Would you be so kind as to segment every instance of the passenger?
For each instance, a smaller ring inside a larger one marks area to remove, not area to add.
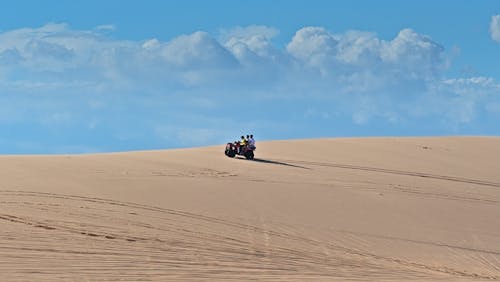
[[[237,154],[239,154],[240,150],[240,143],[238,141],[234,141],[234,146],[236,150]]]
[[[244,136],[241,136],[240,145],[241,146],[243,147],[247,145],[247,141]]]
[[[257,149],[256,148],[255,143],[255,139],[254,141],[253,135],[250,135],[248,139],[248,143],[250,148],[253,150]]]

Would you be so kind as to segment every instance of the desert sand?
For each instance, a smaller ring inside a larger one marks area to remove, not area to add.
[[[500,137],[438,137],[432,138],[351,138],[258,142],[255,161],[223,156],[224,145],[204,148],[98,154],[31,156],[0,156],[0,281],[222,281],[467,281],[500,280]]]

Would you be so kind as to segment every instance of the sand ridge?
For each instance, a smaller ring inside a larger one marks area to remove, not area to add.
[[[0,156],[0,277],[2,281],[167,281],[198,280],[329,281],[465,281],[500,280],[500,162],[500,137],[438,137],[432,138],[354,138],[259,142],[255,162],[223,156],[223,146],[190,149],[103,154],[50,156]]]

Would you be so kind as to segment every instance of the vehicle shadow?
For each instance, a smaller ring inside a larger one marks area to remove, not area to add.
[[[268,160],[264,159],[254,158],[253,161],[256,162],[271,164],[284,166],[293,167],[297,168],[310,170],[311,168],[306,167],[292,164],[287,163],[278,161]],[[246,160],[245,158],[237,157],[237,159]]]

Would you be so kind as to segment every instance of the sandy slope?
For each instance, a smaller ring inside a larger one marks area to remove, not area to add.
[[[71,156],[0,156],[0,281],[113,281],[241,280],[288,281],[462,281],[500,280],[500,138],[455,138],[396,138],[332,139],[258,143],[257,160],[229,159],[222,154],[223,146],[196,149]]]

